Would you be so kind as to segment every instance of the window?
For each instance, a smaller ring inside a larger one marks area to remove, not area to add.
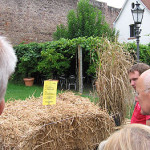
[[[130,37],[135,37],[135,32],[134,28],[135,28],[134,24],[131,24],[130,27]]]

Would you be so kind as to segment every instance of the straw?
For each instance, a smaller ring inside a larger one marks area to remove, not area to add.
[[[38,98],[31,97],[31,98],[24,101],[19,100],[12,102],[6,103],[6,108],[2,116],[0,116],[0,125],[1,145],[1,149],[42,150],[58,150],[77,149],[92,150],[97,147],[100,142],[108,137],[114,130],[114,123],[111,117],[104,111],[100,110],[99,106],[96,106],[93,102],[92,104],[88,98],[84,98],[75,94],[71,92],[65,92],[67,93],[60,94],[57,98],[57,104],[49,106],[42,106],[42,97]]]

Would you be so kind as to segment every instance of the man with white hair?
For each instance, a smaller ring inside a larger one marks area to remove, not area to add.
[[[8,80],[12,73],[14,72],[17,60],[17,58],[15,54],[14,50],[12,46],[4,37],[0,36],[0,114],[2,114],[5,104],[5,102],[4,98],[7,87]]]
[[[143,73],[142,73],[137,82],[136,94],[137,100],[138,100],[141,107],[141,113],[144,115],[150,115],[150,69],[148,70]]]

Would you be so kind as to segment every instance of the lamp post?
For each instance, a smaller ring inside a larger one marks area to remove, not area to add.
[[[142,22],[144,11],[145,10],[140,8],[140,4],[136,1],[136,5],[135,3],[132,3],[132,9],[131,10],[134,22],[135,29],[135,33],[137,45],[137,62],[139,62],[139,40],[141,31],[140,26]]]

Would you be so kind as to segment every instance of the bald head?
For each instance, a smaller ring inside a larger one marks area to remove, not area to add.
[[[137,82],[137,83],[139,87],[139,84],[144,87],[146,88],[144,89],[150,88],[150,69],[146,70],[146,71],[142,73]]]
[[[150,69],[142,73],[140,77],[138,79],[137,83],[136,90],[138,94],[137,98],[138,98],[139,103],[141,107],[141,113],[144,115],[150,115]]]

